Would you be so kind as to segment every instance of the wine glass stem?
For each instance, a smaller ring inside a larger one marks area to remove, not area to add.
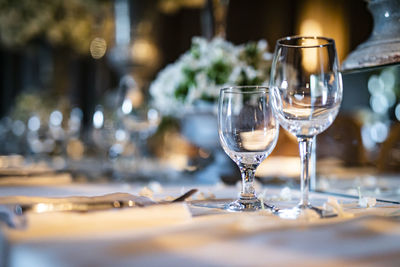
[[[313,139],[311,138],[298,138],[300,155],[301,161],[301,197],[299,205],[300,208],[305,208],[309,206],[310,206],[309,197],[310,174],[309,171],[311,154]]]
[[[241,199],[245,200],[254,199],[256,198],[255,194],[254,181],[255,173],[256,169],[246,166],[241,166],[240,168],[242,179],[242,190],[240,196]]]

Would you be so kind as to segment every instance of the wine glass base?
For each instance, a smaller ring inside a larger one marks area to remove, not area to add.
[[[227,204],[225,208],[227,211],[234,212],[250,211],[250,212],[262,210],[264,209],[273,211],[274,212],[276,208],[273,206],[266,203],[262,203],[259,199],[255,198],[250,200],[239,199],[228,204]]]
[[[335,217],[338,215],[336,213],[329,211],[321,209],[322,208],[315,207],[309,204],[310,205],[299,205],[296,207],[289,209],[282,209],[277,212],[278,216],[284,219],[311,219],[330,218]]]

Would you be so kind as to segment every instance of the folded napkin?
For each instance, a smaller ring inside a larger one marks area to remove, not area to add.
[[[0,204],[14,204],[25,205],[41,203],[52,203],[56,204],[61,203],[70,203],[68,202],[77,203],[94,203],[98,202],[115,201],[128,201],[130,200],[141,205],[142,206],[146,206],[151,204],[155,204],[155,202],[148,198],[143,196],[138,196],[127,193],[111,193],[106,195],[86,197],[87,196],[81,196],[59,197],[36,197],[20,196],[16,196],[0,197]]]
[[[191,219],[191,214],[185,203],[178,203],[159,205],[150,199],[145,197],[132,195],[127,193],[114,193],[101,196],[89,197],[46,198],[42,197],[27,197],[23,196],[7,197],[0,198],[0,204],[8,204],[17,203],[21,205],[44,203],[60,204],[65,203],[100,203],[118,201],[128,201],[130,200],[143,207],[134,207],[100,210],[85,212],[48,212],[40,213],[29,211],[25,213],[27,224],[26,229],[14,229],[3,227],[6,238],[9,242],[25,242],[35,240],[58,239],[64,240],[71,239],[103,237],[107,235],[122,235],[128,231],[136,231],[140,229],[139,233],[155,227],[163,227],[180,223],[185,222]]]

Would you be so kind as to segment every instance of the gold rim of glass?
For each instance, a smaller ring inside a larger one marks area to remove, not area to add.
[[[334,40],[331,38],[320,36],[289,36],[277,40],[277,45],[285,47],[300,48],[314,48],[323,47],[331,45],[334,45]],[[308,44],[310,45],[304,44],[295,44],[300,40],[310,40],[323,41],[323,43],[319,44]]]
[[[229,93],[239,93],[243,94],[248,93],[253,93],[257,92],[262,93],[268,93],[269,91],[269,87],[267,86],[229,86],[231,87],[227,87],[220,89],[220,92]],[[246,90],[243,90],[244,89]]]

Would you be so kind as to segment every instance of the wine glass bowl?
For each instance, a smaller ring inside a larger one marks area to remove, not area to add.
[[[313,137],[327,129],[333,122],[338,114],[342,98],[342,81],[338,66],[337,54],[334,39],[323,37],[293,36],[283,38],[277,41],[272,64],[270,81],[272,104],[275,115],[281,126],[298,138],[301,163],[301,199],[295,213],[297,217],[302,209],[313,208],[308,200],[309,180],[309,159],[311,155],[312,141]]]
[[[227,209],[231,211],[253,211],[269,205],[263,203],[257,198],[254,187],[254,179],[256,169],[259,165],[272,151],[276,144],[279,131],[278,124],[274,116],[269,99],[269,91],[267,87],[257,86],[239,86],[221,89],[220,93],[218,115],[218,129],[220,142],[225,152],[238,166],[240,170],[242,178],[242,188],[239,199],[227,205]]]

